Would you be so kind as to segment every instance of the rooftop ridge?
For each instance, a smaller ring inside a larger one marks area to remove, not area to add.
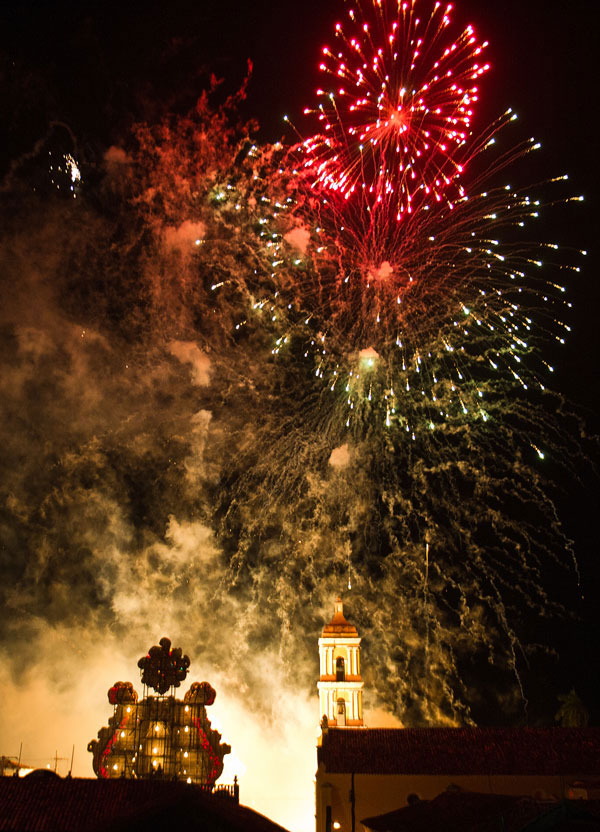
[[[584,771],[588,776],[600,775],[600,728],[476,727],[440,727],[430,728],[346,728],[342,730],[331,728],[322,738],[322,743],[318,750],[318,763],[331,773],[353,771],[357,773],[390,774],[473,774],[477,773],[500,774],[576,774]]]

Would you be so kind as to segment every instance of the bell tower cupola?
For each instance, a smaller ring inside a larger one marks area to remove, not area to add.
[[[319,642],[320,668],[320,677],[317,684],[320,702],[320,714],[326,717],[328,727],[363,727],[362,702],[362,694],[363,684],[360,673],[360,644],[361,640],[355,627],[344,618],[342,599],[338,597],[333,618],[323,629]]]

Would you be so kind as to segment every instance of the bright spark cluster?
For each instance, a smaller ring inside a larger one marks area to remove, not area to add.
[[[51,182],[57,190],[61,190],[70,192],[73,198],[76,199],[82,183],[81,171],[78,163],[74,157],[69,153],[61,154],[58,164],[54,161],[52,152],[48,150],[49,162],[48,170]]]
[[[534,138],[499,150],[505,132],[518,118],[511,108],[479,135],[470,135],[472,108],[477,96],[476,80],[489,66],[480,62],[482,49],[470,25],[455,39],[450,38],[450,6],[435,5],[430,16],[418,17],[418,1],[396,3],[373,0],[369,19],[360,6],[349,12],[352,35],[338,23],[335,31],[343,47],[336,53],[326,47],[322,70],[345,80],[345,87],[327,94],[317,109],[324,130],[295,147],[292,156],[304,206],[296,213],[312,229],[309,255],[300,259],[304,271],[287,296],[287,309],[298,309],[298,320],[276,341],[276,354],[296,335],[306,342],[305,357],[314,359],[316,373],[343,409],[346,427],[358,429],[368,412],[379,417],[387,428],[398,426],[414,439],[418,431],[431,431],[448,424],[490,420],[486,396],[500,384],[544,391],[552,367],[539,350],[549,339],[563,345],[569,328],[566,275],[580,270],[556,243],[532,243],[529,229],[545,206],[582,197],[548,196],[545,187],[524,190],[505,181],[508,167],[542,146]],[[285,241],[273,232],[273,265],[286,264]],[[403,126],[390,110],[390,101],[410,104]],[[558,188],[566,175],[542,184]]]
[[[273,597],[297,619],[303,604],[300,583],[313,595],[338,590],[342,582],[359,594],[364,630],[382,645],[380,687],[402,714],[411,702],[450,702],[450,710],[461,698],[456,647],[497,656],[518,675],[519,640],[508,611],[524,607],[547,612],[552,604],[545,590],[544,568],[571,552],[548,490],[546,458],[567,469],[578,431],[563,418],[560,397],[551,393],[552,358],[569,335],[569,280],[579,269],[573,252],[554,242],[540,242],[539,217],[545,209],[570,199],[565,175],[526,189],[518,182],[528,156],[541,148],[533,137],[514,145],[515,113],[510,109],[483,131],[471,131],[479,77],[487,68],[471,26],[452,38],[449,6],[419,16],[428,1],[364,0],[336,30],[336,49],[325,50],[322,71],[338,85],[318,92],[318,133],[286,151],[252,147],[211,190],[212,225],[197,252],[199,274],[211,276],[208,320],[231,321],[230,336],[213,355],[228,397],[243,389],[244,431],[249,400],[255,403],[258,430],[250,443],[244,433],[232,487],[225,492],[227,524],[244,530],[232,560],[232,572],[256,575],[254,542],[270,552],[260,597]],[[222,241],[243,239],[243,252],[228,261]],[[389,674],[407,658],[393,682]],[[270,553],[281,547],[276,567]]]
[[[320,123],[319,133],[304,143],[304,168],[311,173],[314,185],[331,191],[347,200],[356,199],[358,193],[372,211],[382,203],[392,204],[397,222],[428,200],[451,202],[465,194],[460,180],[469,156],[463,151],[470,135],[474,108],[479,97],[478,79],[490,68],[483,58],[487,42],[479,43],[471,24],[456,36],[451,22],[452,5],[437,2],[429,15],[420,16],[422,3],[412,0],[396,3],[374,0],[371,15],[365,15],[359,1],[348,13],[347,24],[336,23],[334,47],[324,46],[320,66],[327,83],[317,91],[317,109],[306,108],[305,113],[315,112]]]

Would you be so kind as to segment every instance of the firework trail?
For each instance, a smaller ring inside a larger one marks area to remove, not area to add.
[[[472,134],[482,58],[473,30],[453,30],[441,6],[417,23],[419,5],[362,4],[322,60],[336,86],[317,99],[315,135],[293,148],[256,146],[234,113],[214,112],[204,96],[191,116],[138,127],[125,146],[107,151],[102,182],[91,200],[85,165],[79,193],[70,159],[54,198],[67,194],[69,203],[45,220],[45,204],[16,229],[4,247],[8,305],[3,400],[12,403],[5,433],[7,509],[14,538],[8,563],[28,566],[5,579],[7,614],[23,643],[41,620],[69,623],[86,608],[97,629],[129,632],[133,615],[146,645],[147,626],[176,621],[199,642],[208,631],[232,636],[214,647],[215,660],[239,690],[259,689],[276,660],[292,687],[313,694],[316,638],[333,597],[345,588],[349,613],[364,637],[368,688],[409,725],[467,720],[479,697],[507,695],[526,658],[525,608],[532,617],[557,609],[544,589],[571,568],[570,549],[557,517],[549,482],[576,445],[579,427],[547,389],[551,361],[541,347],[566,339],[569,315],[568,286],[572,254],[531,242],[530,226],[547,203],[562,199],[562,181],[523,191],[508,166],[535,149],[536,141],[497,151],[515,122],[510,112],[481,134]],[[47,319],[36,301],[40,283],[61,309]],[[44,281],[30,268],[33,228],[36,258],[48,265]],[[397,128],[389,102],[402,103],[405,121]],[[481,666],[496,668],[482,695]],[[357,92],[359,60],[366,61],[365,82]],[[368,104],[350,112],[350,93]],[[360,131],[376,137],[360,152]],[[340,60],[348,67],[343,81],[336,75]],[[414,61],[414,36],[424,40]],[[385,39],[397,21],[393,46]]]
[[[517,611],[524,603],[544,614],[554,607],[544,588],[551,563],[573,564],[568,541],[564,538],[541,463],[547,455],[565,466],[579,429],[546,386],[553,368],[544,351],[550,341],[562,345],[569,330],[566,278],[580,267],[554,243],[532,243],[529,229],[546,206],[579,198],[562,195],[563,175],[529,189],[511,183],[516,163],[541,146],[533,139],[497,150],[517,116],[510,110],[483,132],[471,132],[478,79],[488,68],[471,25],[453,36],[449,6],[419,17],[421,4],[376,2],[355,5],[348,26],[336,25],[336,46],[323,49],[322,71],[334,87],[317,91],[317,135],[300,141],[283,161],[254,217],[258,233],[257,268],[251,280],[234,280],[222,297],[251,298],[235,329],[270,337],[272,358],[265,369],[263,404],[269,402],[259,455],[254,449],[245,459],[251,472],[223,513],[243,533],[233,563],[240,574],[252,569],[252,539],[278,551],[278,597],[300,614],[293,597],[299,581],[319,603],[346,579],[364,602],[357,616],[389,674],[379,693],[408,719],[435,720],[460,713],[462,654],[487,652],[517,675],[524,649],[518,642]],[[256,593],[269,595],[271,587],[256,585]],[[230,206],[241,201],[233,187]]]
[[[545,205],[568,198],[561,195],[563,176],[548,184],[558,195],[548,197],[546,184],[527,190],[507,179],[510,166],[538,148],[537,141],[499,148],[516,117],[509,111],[482,133],[471,134],[482,48],[470,27],[452,37],[448,10],[435,9],[428,23],[417,22],[417,4],[358,6],[351,23],[359,36],[339,29],[342,57],[326,55],[326,73],[343,61],[347,78],[356,78],[358,60],[377,69],[365,71],[364,97],[374,102],[386,80],[386,95],[399,102],[401,96],[411,117],[398,127],[375,106],[350,109],[338,90],[320,97],[318,134],[287,151],[283,147],[260,148],[246,140],[188,184],[197,166],[184,136],[158,131],[161,152],[174,168],[173,182],[185,182],[190,214],[203,227],[194,245],[190,273],[166,267],[156,326],[166,328],[172,311],[180,330],[199,343],[211,361],[211,383],[202,406],[212,415],[203,461],[212,475],[202,485],[207,523],[213,528],[228,570],[219,587],[250,611],[256,643],[278,642],[283,663],[300,650],[311,656],[320,611],[343,586],[361,600],[352,612],[370,650],[373,690],[409,724],[466,719],[475,694],[464,667],[490,661],[500,672],[519,675],[527,650],[519,644],[523,605],[543,615],[557,607],[547,595],[546,580],[555,570],[562,575],[573,564],[569,543],[557,517],[545,465],[560,465],[573,450],[578,423],[562,415],[562,403],[546,389],[553,369],[542,348],[549,341],[565,341],[569,304],[566,285],[573,253],[531,241],[530,229]],[[162,213],[166,204],[178,220],[181,200],[166,190],[160,172],[146,187]],[[396,23],[397,53],[375,39]],[[406,59],[415,31],[424,32],[419,60]],[[367,152],[361,151],[359,130],[378,131]],[[360,54],[353,65],[343,52],[360,36]],[[418,99],[401,89],[427,93],[427,109],[417,109]],[[203,159],[219,147],[205,142],[196,149]],[[148,136],[149,158],[157,158],[156,149]],[[463,108],[455,136],[451,122]],[[173,297],[186,299],[173,311]]]
[[[299,183],[297,216],[310,232],[301,257],[291,256],[281,235],[267,228],[273,269],[282,273],[291,263],[302,272],[291,288],[283,278],[278,286],[279,320],[289,320],[289,331],[276,342],[277,353],[295,336],[305,340],[315,363],[315,371],[346,411],[345,424],[350,428],[364,408],[372,414],[374,398],[387,428],[394,422],[409,433],[466,417],[487,420],[485,386],[495,380],[544,390],[552,367],[537,348],[550,337],[564,344],[569,304],[565,297],[565,272],[580,270],[551,243],[530,243],[528,229],[549,201],[539,186],[533,194],[502,179],[512,163],[541,146],[533,138],[494,155],[499,134],[517,118],[511,109],[477,137],[471,134],[471,120],[478,90],[474,84],[486,69],[472,25],[453,37],[449,6],[436,5],[425,23],[417,14],[418,3],[376,3],[349,11],[351,32],[336,24],[339,49],[324,48],[323,73],[345,87],[318,91],[320,133],[297,146],[291,155]],[[408,115],[393,120],[389,101]],[[558,192],[552,201],[568,200]],[[554,187],[567,176],[555,177]],[[451,165],[452,175],[442,173]]]

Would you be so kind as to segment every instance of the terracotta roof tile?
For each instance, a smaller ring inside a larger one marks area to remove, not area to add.
[[[367,729],[331,729],[323,735],[322,744],[318,749],[318,762],[330,773],[346,772],[384,774],[473,774],[480,773],[503,774],[584,774],[589,776],[600,774],[600,728],[463,728]]]
[[[283,828],[249,808],[239,805],[230,798],[208,794],[195,786],[182,783],[151,780],[132,780],[124,779],[102,780],[71,778],[29,778],[0,777],[0,831],[5,832],[73,832],[135,832],[139,829],[170,828],[184,828],[193,832],[227,829],[236,832],[285,832]]]
[[[338,598],[335,605],[335,612],[333,617],[329,623],[325,625],[322,631],[322,636],[343,635],[354,637],[358,636],[357,630],[345,617],[343,613],[343,605],[340,598]]]

